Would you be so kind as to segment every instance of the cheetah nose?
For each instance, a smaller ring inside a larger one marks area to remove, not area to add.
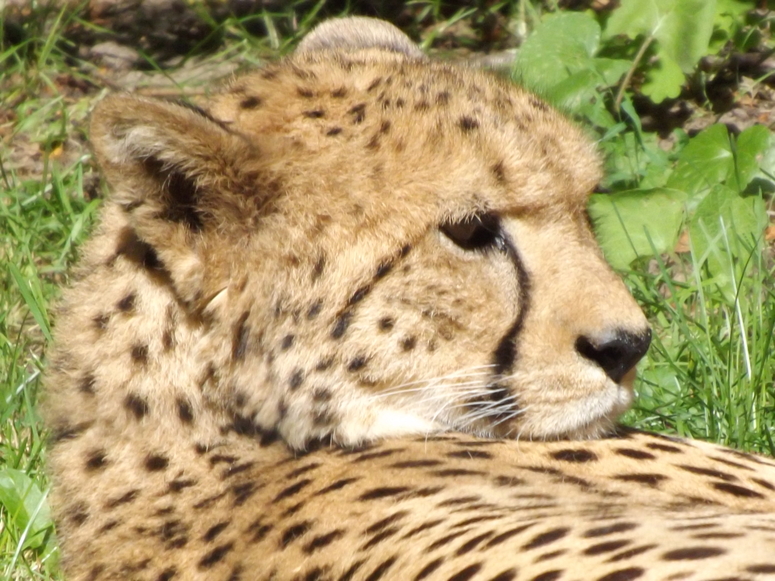
[[[651,342],[651,331],[648,327],[644,332],[636,333],[619,329],[612,333],[606,333],[605,338],[593,338],[581,335],[575,342],[575,349],[582,356],[598,364],[614,382],[619,383],[625,375],[645,354]]]

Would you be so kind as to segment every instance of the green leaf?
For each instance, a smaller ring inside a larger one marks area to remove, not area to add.
[[[771,133],[766,127],[758,125],[750,127],[742,132],[737,138],[736,143],[736,178],[738,191],[742,192],[745,188],[758,173],[761,164],[769,148]]]
[[[687,193],[691,197],[703,195],[714,185],[725,182],[734,175],[735,169],[734,157],[727,128],[721,124],[713,124],[691,139],[680,155],[675,170],[668,180],[667,187],[678,189]]]
[[[716,0],[622,0],[621,4],[612,14],[606,26],[605,38],[623,34],[632,39],[644,36],[646,42],[653,38],[657,41],[656,48],[657,66],[647,70],[647,80],[642,92],[658,103],[667,98],[677,97],[684,82],[684,74],[691,72],[697,63],[707,52],[713,29],[715,14]]]
[[[660,103],[666,99],[679,97],[685,80],[685,76],[683,72],[676,62],[664,53],[663,53],[658,56],[658,61],[656,65],[648,71],[646,82],[641,86],[641,92],[655,103]]]
[[[27,282],[15,264],[9,262],[8,267],[20,292],[32,314],[48,342],[52,341],[49,322],[46,313],[46,304],[41,287],[40,282],[37,277],[34,277]]]
[[[737,281],[741,275],[747,258],[751,253],[760,247],[762,232],[768,223],[765,203],[761,197],[755,196],[742,198],[732,189],[723,185],[713,187],[697,208],[689,226],[689,231],[697,265],[706,264],[716,284],[729,302],[734,301]]]
[[[574,12],[560,12],[548,16],[520,48],[515,64],[514,75],[515,79],[529,89],[540,92],[556,85],[577,72],[590,69],[592,58],[598,49],[601,33],[600,27],[592,17],[584,13]]]
[[[38,549],[46,543],[48,535],[53,528],[53,522],[43,493],[27,474],[17,469],[5,468],[0,471],[0,502],[14,523],[20,534],[27,533],[21,548],[27,548]]]
[[[589,211],[600,243],[606,257],[614,268],[625,268],[636,258],[672,251],[677,240],[684,215],[684,203],[686,196],[683,192],[664,188],[656,188],[651,190],[632,190],[610,195],[596,194],[591,197]]]

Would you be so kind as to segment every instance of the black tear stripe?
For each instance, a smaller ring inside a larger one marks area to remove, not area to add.
[[[487,386],[491,391],[490,398],[494,401],[500,401],[508,396],[508,391],[500,382],[498,378],[512,371],[518,356],[517,341],[524,325],[525,318],[531,306],[531,280],[520,255],[510,238],[504,234],[504,239],[506,251],[517,272],[518,298],[519,311],[512,325],[501,339],[493,354],[492,361],[495,367],[493,372],[494,378]]]

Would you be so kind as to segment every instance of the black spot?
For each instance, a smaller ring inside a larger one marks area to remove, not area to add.
[[[138,497],[139,491],[135,489],[132,489],[120,496],[110,500],[106,503],[106,507],[110,509],[115,508],[121,505],[127,504],[132,502]]]
[[[397,468],[402,469],[409,468],[413,468],[434,467],[443,463],[439,460],[427,459],[423,459],[421,460],[416,460],[404,461],[395,463],[390,466],[392,468]]]
[[[531,106],[539,110],[544,112],[549,111],[549,107],[543,102],[531,95],[528,100]]]
[[[678,465],[678,467],[685,471],[695,474],[708,476],[729,482],[730,481],[738,481],[737,477],[731,474],[716,470],[686,465]]]
[[[441,91],[437,94],[436,99],[436,103],[440,105],[445,105],[449,103],[451,95],[450,95],[449,91],[444,90],[446,91]]]
[[[416,337],[410,336],[402,339],[400,342],[401,347],[404,352],[407,352],[412,350],[416,347],[417,341]]]
[[[250,334],[250,330],[246,322],[249,316],[249,311],[247,311],[242,314],[237,322],[234,326],[232,344],[232,355],[233,359],[238,360],[244,359],[248,344]]]
[[[500,573],[491,579],[489,581],[512,581],[517,578],[517,573],[516,569],[510,569]]]
[[[588,555],[597,555],[615,551],[632,543],[630,540],[618,540],[616,541],[611,541],[598,543],[587,548],[583,551],[583,554]]]
[[[762,574],[767,573],[771,574],[775,573],[775,564],[761,564],[759,565],[754,565],[746,567],[746,571],[757,574],[760,573]]]
[[[495,534],[491,531],[477,536],[469,540],[464,543],[456,550],[455,554],[458,556],[465,554],[472,551],[474,549],[484,541],[487,540]]]
[[[273,500],[273,502],[277,502],[284,499],[294,496],[300,492],[310,484],[313,481],[309,479],[303,479],[286,488],[279,493],[277,495]]]
[[[321,312],[323,304],[322,299],[318,299],[316,302],[311,305],[307,312],[307,319],[311,320],[315,318]]]
[[[566,536],[570,532],[570,528],[557,528],[537,535],[522,547],[523,550],[528,550],[544,546],[554,542]]]
[[[269,532],[273,529],[273,524],[264,524],[260,518],[255,521],[246,529],[246,533],[249,533],[251,535],[250,542],[259,542],[264,539]]]
[[[98,331],[104,331],[107,327],[107,325],[110,319],[109,315],[104,313],[96,315],[92,318],[92,322],[95,327]]]
[[[595,461],[597,460],[597,456],[591,451],[579,449],[565,449],[552,453],[551,455],[554,459],[572,463],[583,463]]]
[[[491,171],[499,184],[505,184],[507,181],[505,171],[505,166],[503,160],[499,161],[491,167]]]
[[[448,581],[467,581],[471,579],[475,574],[481,570],[482,566],[480,563],[476,563],[469,566],[465,568],[453,575],[449,577]]]
[[[131,350],[131,357],[134,362],[140,364],[146,364],[148,359],[148,346],[144,344],[134,344]]]
[[[440,567],[443,563],[444,559],[440,557],[434,560],[429,563],[414,577],[414,581],[419,581],[425,579]]]
[[[383,120],[381,124],[379,129],[379,133],[384,134],[385,134],[389,133],[391,126],[391,122],[387,120]]]
[[[681,453],[684,451],[679,448],[674,446],[658,443],[649,443],[645,446],[651,449],[662,451],[670,453]]]
[[[136,295],[134,292],[130,292],[116,304],[117,309],[122,312],[126,313],[131,311],[135,308]]]
[[[99,470],[103,468],[108,464],[107,455],[104,450],[97,450],[90,453],[87,459],[85,467],[87,471],[94,471]]]
[[[177,573],[177,569],[174,567],[168,567],[157,576],[156,581],[169,581],[174,578]]]
[[[296,368],[292,374],[289,379],[288,384],[291,390],[295,390],[299,388],[302,384],[304,380],[304,370],[300,368]]]
[[[313,523],[309,521],[302,521],[284,530],[282,534],[280,543],[282,548],[286,547],[297,539],[301,537],[309,531]]]
[[[630,581],[642,577],[645,573],[644,569],[637,567],[630,567],[632,568],[623,569],[607,574],[597,579],[597,581]]]
[[[203,542],[211,542],[231,523],[228,521],[223,521],[209,528],[202,537]]]
[[[199,569],[208,569],[222,560],[233,548],[233,542],[229,542],[215,548],[209,552],[199,561],[198,566]]]
[[[347,112],[353,117],[352,122],[354,124],[359,124],[365,119],[365,115],[366,103],[361,103],[354,106]]]
[[[339,339],[343,336],[350,324],[352,315],[350,311],[343,311],[337,318],[333,329],[331,333],[331,337],[335,339]]]
[[[764,488],[769,489],[767,490],[775,491],[775,486],[774,486],[768,482],[762,479],[756,478],[752,478],[753,481],[758,484]]]
[[[189,424],[193,422],[193,411],[191,406],[189,402],[182,398],[177,398],[176,402],[177,406],[178,415],[181,421],[185,424]]]
[[[169,483],[168,487],[169,491],[173,493],[177,493],[183,490],[197,485],[198,481],[194,479],[175,479]]]
[[[326,547],[333,542],[344,536],[345,531],[341,529],[336,529],[328,533],[314,537],[313,539],[304,546],[302,550],[308,555],[313,553],[318,550]]]
[[[321,372],[328,370],[332,366],[334,362],[334,357],[329,357],[319,361],[316,365],[315,368],[316,371]]]
[[[341,87],[331,92],[331,96],[334,98],[342,98],[346,96],[347,96],[347,90],[345,87]]]
[[[688,547],[686,548],[673,550],[663,554],[661,559],[668,561],[699,560],[710,558],[725,554],[727,550],[717,547]]]
[[[372,500],[395,496],[408,492],[411,489],[407,487],[380,487],[369,490],[358,497],[359,500],[364,501]]]
[[[124,400],[124,407],[133,413],[136,419],[142,419],[149,411],[149,407],[147,401],[143,398],[135,394],[128,394]]]
[[[350,307],[359,302],[370,292],[372,288],[371,284],[366,284],[355,291],[348,300],[347,306]]]
[[[625,561],[630,559],[635,556],[642,554],[653,549],[657,548],[657,545],[653,544],[644,545],[623,551],[620,553],[607,559],[607,562],[614,562]]]
[[[395,556],[389,558],[383,562],[369,575],[365,579],[365,581],[376,581],[382,578],[385,574],[395,562],[398,558]]]
[[[233,506],[236,507],[241,506],[259,490],[260,486],[253,482],[245,482],[245,483],[234,485],[230,490],[234,498],[233,501]]]
[[[338,581],[351,581],[354,576],[358,571],[363,564],[364,564],[365,560],[358,560],[345,571],[338,579]]]
[[[313,393],[313,401],[317,403],[323,403],[328,402],[334,397],[330,390],[322,387],[316,387]]]
[[[368,362],[368,358],[364,355],[360,355],[353,358],[349,363],[346,369],[350,372],[358,371],[362,369],[366,366]]]
[[[91,373],[85,375],[78,384],[78,388],[80,392],[85,394],[92,395],[95,393],[95,387],[96,381],[94,376]]]
[[[389,317],[383,317],[378,321],[378,326],[381,331],[388,331],[394,328],[395,322],[393,318]]]
[[[734,496],[748,498],[758,498],[763,499],[765,496],[753,490],[740,486],[723,482],[711,484],[714,488],[720,491],[725,492]]]
[[[281,345],[281,350],[285,351],[292,347],[295,339],[295,336],[292,334],[290,334],[285,336],[282,340]]]
[[[169,465],[169,460],[165,457],[161,455],[150,455],[144,460],[144,465],[145,469],[152,472],[164,470]]]
[[[641,450],[629,448],[620,448],[615,450],[615,453],[623,456],[635,459],[642,460],[652,460],[656,459],[656,456],[648,452]]]
[[[624,474],[615,476],[615,479],[626,482],[632,482],[647,485],[651,487],[656,487],[663,481],[669,479],[665,475],[653,473],[636,473],[634,474]]]
[[[303,112],[302,115],[307,118],[314,119],[319,119],[325,117],[325,112],[319,108],[315,110],[311,110]]]
[[[331,127],[326,131],[325,135],[328,136],[334,136],[339,135],[343,131],[341,127]]]
[[[591,529],[582,535],[586,538],[592,538],[602,536],[606,536],[635,529],[638,525],[637,524],[624,522]]]
[[[552,570],[538,575],[532,578],[531,581],[555,581],[561,577],[564,571],[560,570]]]
[[[360,479],[357,478],[345,478],[339,480],[324,488],[316,492],[315,496],[323,495],[332,492],[340,490],[353,483]]]
[[[475,119],[471,117],[467,116],[461,116],[458,121],[459,127],[465,132],[469,132],[479,127],[479,122]]]
[[[298,87],[297,89],[297,93],[300,97],[305,98],[313,98],[314,96],[314,92],[309,89]]]
[[[250,96],[241,100],[239,104],[240,108],[245,109],[254,109],[260,107],[262,104],[262,99],[256,96]]]

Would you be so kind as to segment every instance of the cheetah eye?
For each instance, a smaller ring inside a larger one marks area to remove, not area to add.
[[[484,250],[495,248],[502,251],[507,247],[502,234],[498,218],[491,214],[478,215],[460,221],[443,224],[440,228],[443,234],[463,250]]]

